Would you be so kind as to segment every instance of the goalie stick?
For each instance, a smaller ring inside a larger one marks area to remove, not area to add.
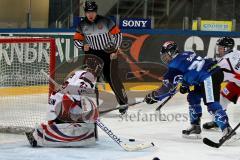
[[[240,127],[240,123],[238,123],[238,125],[231,131],[229,132],[231,133],[227,133],[229,134],[225,136],[227,137],[222,137],[219,141],[218,143],[214,142],[211,140],[207,138],[205,138],[203,139],[203,143],[211,147],[218,148],[220,147],[228,140],[234,135],[236,130]]]
[[[60,85],[54,80],[42,69],[41,68],[40,73],[42,73],[47,79],[48,77],[48,79],[56,88],[56,89],[61,91],[62,90],[64,89],[60,86],[62,85]]]
[[[132,142],[127,143],[122,141],[118,136],[117,136],[107,127],[98,119],[97,118],[96,122],[99,127],[114,141],[122,148],[126,151],[137,151],[152,147],[154,146],[154,143],[153,142],[149,143],[143,143],[135,144],[131,144]]]
[[[154,146],[154,142],[148,143],[133,144],[127,143],[125,141],[125,143],[117,136],[113,134],[111,130],[102,123],[98,117],[95,121],[96,123],[99,127],[100,128],[114,141],[126,151],[137,151],[152,147]],[[50,80],[48,81],[50,81],[55,85],[60,86],[57,82],[50,77],[47,73],[42,70],[40,72]]]

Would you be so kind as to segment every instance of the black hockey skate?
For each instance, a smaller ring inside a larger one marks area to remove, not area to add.
[[[37,142],[34,138],[33,135],[34,129],[33,131],[27,132],[25,132],[25,134],[29,142],[32,147],[37,147]]]
[[[207,130],[212,129],[218,129],[218,126],[216,122],[212,121],[210,122],[208,122],[204,123],[202,127]]]
[[[192,126],[188,129],[182,131],[182,135],[184,138],[193,139],[201,139],[202,138],[201,135],[201,126],[199,125],[190,125]]]

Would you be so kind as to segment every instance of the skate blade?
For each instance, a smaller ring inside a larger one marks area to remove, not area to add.
[[[202,139],[202,138],[201,134],[194,134],[188,135],[182,134],[182,137],[188,139]]]

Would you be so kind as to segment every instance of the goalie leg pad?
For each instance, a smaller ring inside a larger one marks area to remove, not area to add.
[[[94,127],[95,129],[94,123],[75,123],[73,124],[69,123],[66,123],[62,124],[52,124],[50,125],[42,124],[36,128],[34,132],[33,131],[33,136],[36,141],[38,146],[55,147],[64,147],[68,146],[71,147],[75,147],[91,145],[95,144],[96,140],[95,136],[95,132]]]

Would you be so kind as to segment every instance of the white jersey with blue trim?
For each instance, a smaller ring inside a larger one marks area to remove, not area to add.
[[[215,70],[211,67],[215,66],[215,62],[211,59],[205,59],[199,56],[196,53],[188,51],[190,52],[184,52],[179,54],[173,59],[172,59],[168,65],[169,71],[164,75],[164,79],[167,80],[174,85],[176,85],[180,82],[184,82],[187,85],[195,85],[199,84],[205,80],[203,79],[205,79],[210,76],[212,71]]]

